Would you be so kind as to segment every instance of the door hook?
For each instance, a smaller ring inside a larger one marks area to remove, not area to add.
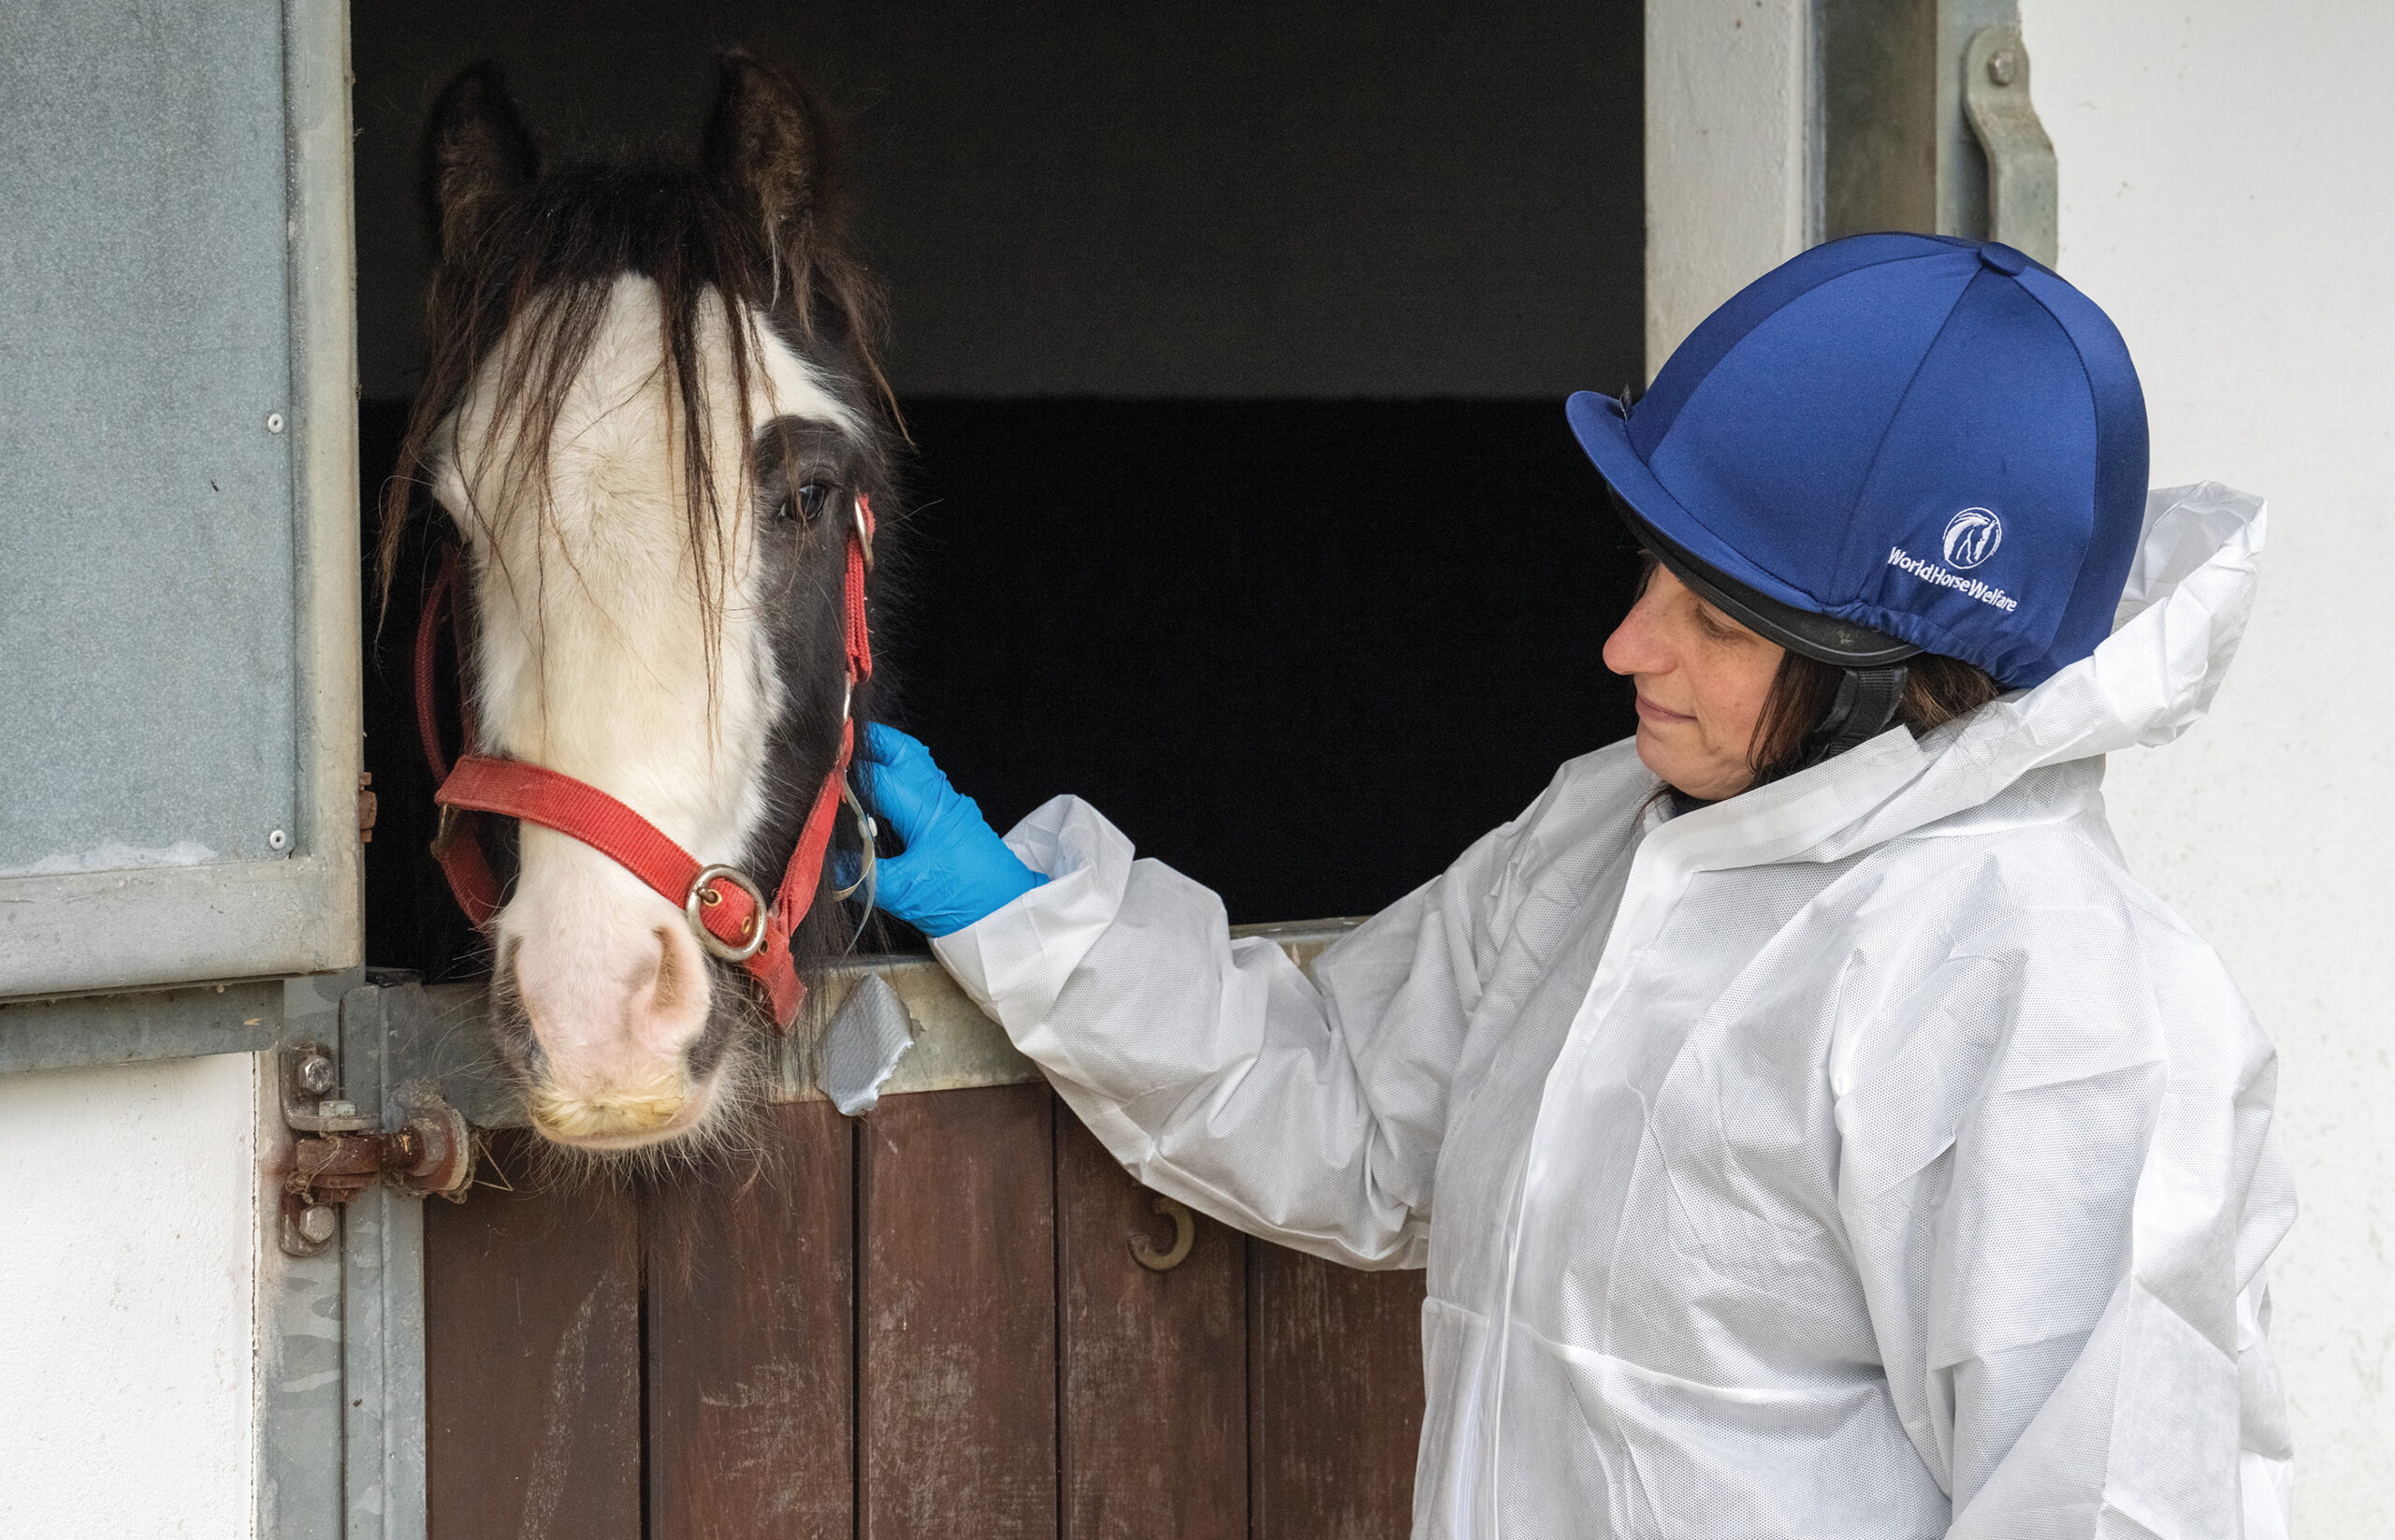
[[[1160,1253],[1154,1249],[1146,1234],[1135,1230],[1130,1236],[1129,1248],[1134,1258],[1143,1268],[1158,1272],[1171,1270],[1185,1260],[1193,1248],[1195,1240],[1195,1222],[1191,1211],[1176,1199],[1159,1195],[1153,1199],[1153,1213],[1172,1218],[1175,1238],[1169,1250]]]

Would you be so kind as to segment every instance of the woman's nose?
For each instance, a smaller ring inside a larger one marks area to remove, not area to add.
[[[1602,654],[1604,664],[1615,674],[1626,676],[1667,673],[1673,661],[1655,622],[1653,595],[1643,595],[1604,643]]]

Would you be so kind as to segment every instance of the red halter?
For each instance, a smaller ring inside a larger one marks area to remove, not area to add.
[[[464,810],[483,811],[531,821],[575,838],[617,861],[658,893],[679,905],[705,951],[740,965],[764,986],[777,1030],[788,1033],[806,996],[789,942],[818,892],[838,804],[843,800],[853,747],[853,720],[844,714],[835,763],[816,795],[772,904],[748,877],[729,865],[704,865],[631,807],[578,779],[522,762],[466,752],[451,770],[443,760],[433,690],[438,623],[444,603],[452,608],[460,572],[459,551],[452,545],[423,604],[415,644],[414,678],[419,733],[428,765],[441,783],[434,799],[443,810],[432,851],[462,909],[478,929],[487,930],[501,905],[497,881]],[[864,584],[872,563],[873,516],[866,497],[858,495],[856,521],[847,545],[843,621],[849,693],[871,676],[872,667]],[[471,747],[475,734],[470,708],[460,700],[464,740]]]

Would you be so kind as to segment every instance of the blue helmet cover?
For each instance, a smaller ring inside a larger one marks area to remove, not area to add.
[[[2142,392],[2123,339],[2099,308],[2062,279],[2007,246],[1912,234],[1858,236],[1811,249],[1766,274],[1716,311],[1678,347],[1635,408],[1584,391],[1566,409],[1582,447],[1630,506],[1698,559],[1770,597],[1978,664],[2008,689],[2033,686],[2090,653],[2109,633],[2141,530],[2149,462]]]

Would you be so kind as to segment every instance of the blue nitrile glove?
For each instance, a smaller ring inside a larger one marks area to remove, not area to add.
[[[922,742],[879,723],[866,729],[866,758],[873,767],[864,780],[873,810],[905,843],[903,853],[877,861],[877,905],[935,939],[968,926],[1048,879],[1026,866],[987,824],[974,801],[956,792]]]

